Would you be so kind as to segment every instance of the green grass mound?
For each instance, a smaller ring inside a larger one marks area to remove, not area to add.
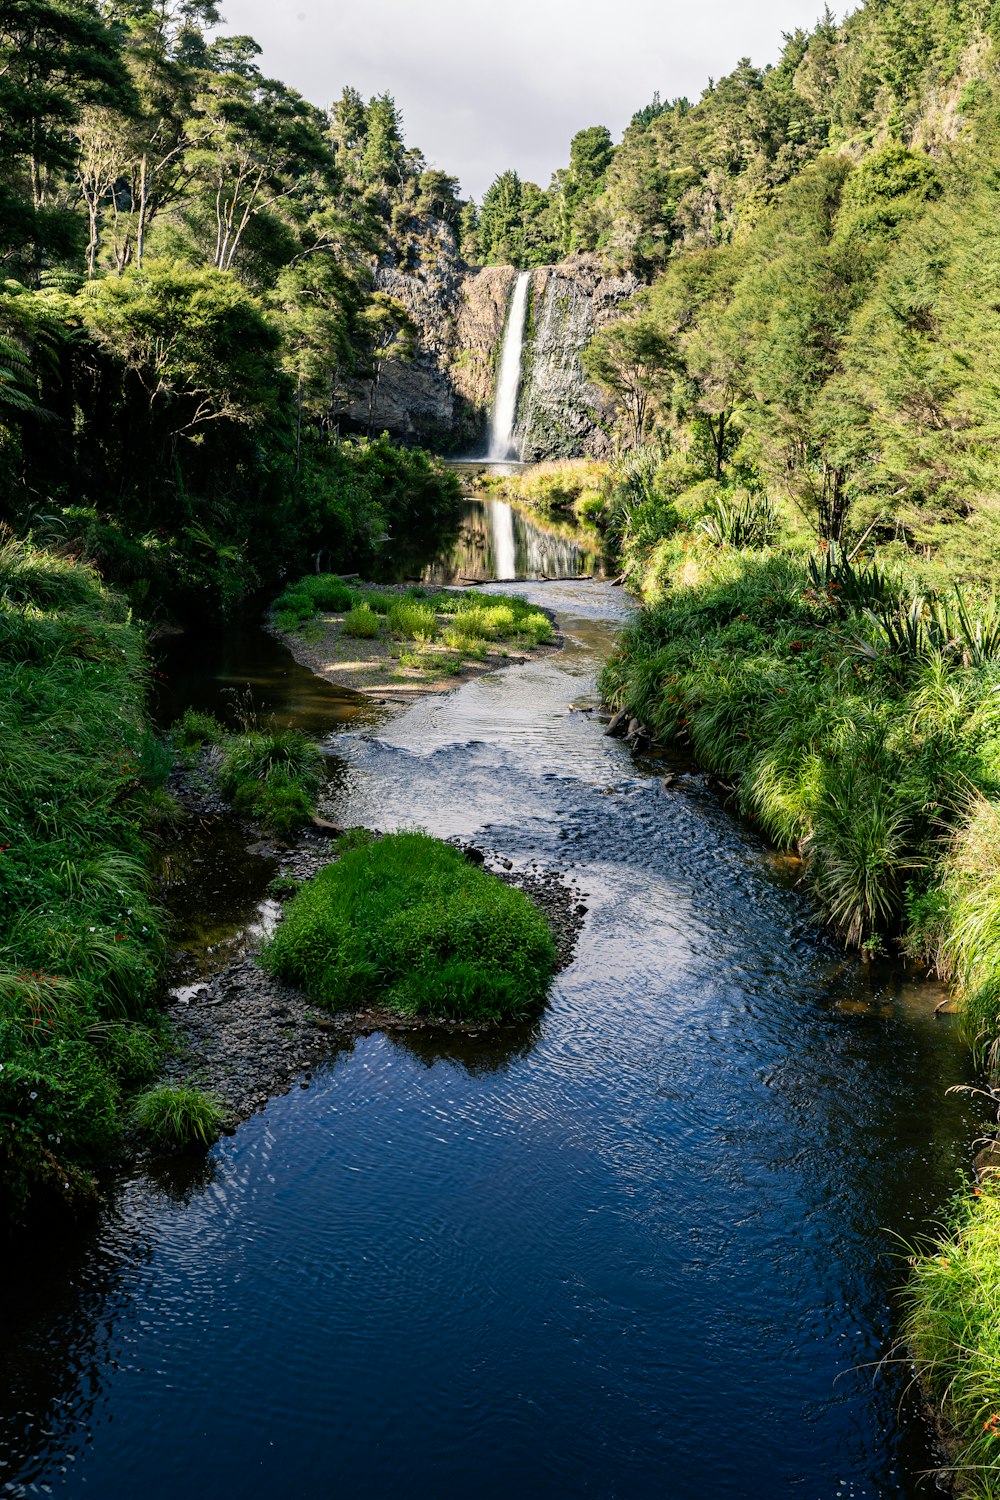
[[[162,1084],[148,1090],[137,1099],[133,1116],[136,1126],[158,1146],[192,1149],[209,1146],[219,1133],[224,1118],[222,1109],[212,1097],[197,1088],[179,1085]]]
[[[994,1497],[1000,1492],[1000,1217],[1000,1189],[987,1183],[979,1193],[966,1193],[957,1202],[946,1233],[931,1252],[918,1259],[908,1290],[909,1311],[904,1331],[908,1345],[916,1357],[925,1389],[939,1404],[962,1445],[955,1461],[965,1496]]]
[[[293,898],[277,931],[261,957],[268,971],[303,988],[313,1001],[334,1010],[377,1004],[409,1014],[423,1014],[452,1019],[491,1020],[524,1016],[542,1002],[556,965],[555,945],[547,922],[523,894],[466,861],[461,852],[422,833],[402,832],[343,851],[339,860],[323,870]]]

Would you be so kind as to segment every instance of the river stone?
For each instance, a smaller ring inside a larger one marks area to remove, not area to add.
[[[980,1181],[1000,1176],[1000,1142],[993,1142],[976,1154],[974,1161],[975,1168]]]

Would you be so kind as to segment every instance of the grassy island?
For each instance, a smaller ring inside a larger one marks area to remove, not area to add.
[[[304,989],[312,1001],[333,1010],[380,1007],[405,1014],[485,1022],[522,1017],[542,1003],[557,962],[554,943],[546,920],[524,894],[467,861],[460,850],[421,833],[400,832],[380,838],[355,833],[340,840],[338,859],[313,878],[290,902],[282,921],[262,956],[265,968]]]
[[[334,575],[306,576],[288,587],[273,605],[272,621],[296,656],[326,678],[342,686],[403,697],[452,685],[459,679],[502,665],[514,654],[531,652],[552,642],[555,630],[546,613],[519,597],[490,595],[470,590],[437,590],[419,585],[390,587],[349,583]]]

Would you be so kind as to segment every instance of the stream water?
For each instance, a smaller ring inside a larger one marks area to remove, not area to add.
[[[930,990],[897,971],[867,972],[824,937],[783,865],[690,773],[664,787],[660,768],[604,736],[594,679],[629,608],[622,592],[599,580],[518,586],[558,613],[567,648],[388,715],[317,683],[258,631],[197,644],[197,662],[178,651],[168,669],[179,699],[215,705],[250,676],[261,705],[328,737],[335,756],[325,811],[341,823],[420,826],[568,874],[589,910],[577,953],[536,1024],[469,1038],[371,1036],[352,1045],[217,1146],[202,1167],[126,1173],[95,1230],[13,1269],[0,1293],[3,1320],[0,1494],[99,1495],[101,1500],[300,1496],[512,1497],[897,1497],[927,1495],[935,1457],[903,1363],[892,1363],[903,1243],[926,1229],[965,1165],[973,1123],[962,1097],[944,1091],[968,1077],[968,1059]],[[469,514],[485,557],[495,519]],[[463,572],[469,552],[435,572]],[[244,890],[244,921],[260,893]]]

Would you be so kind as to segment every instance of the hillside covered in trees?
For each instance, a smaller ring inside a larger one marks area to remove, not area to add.
[[[429,214],[457,220],[455,184],[404,144],[397,109],[387,95],[365,103],[349,89],[328,115],[258,69],[258,46],[248,37],[211,37],[220,19],[212,0],[38,2],[0,7],[0,256],[0,520],[54,540],[76,541],[141,605],[169,598],[175,609],[219,612],[321,546],[339,563],[370,561],[375,538],[415,517],[425,526],[454,515],[455,484],[426,458],[381,443],[357,447],[338,443],[348,384],[374,389],[384,359],[411,353],[414,332],[403,307],[372,290],[372,269],[391,241],[400,241]]]

